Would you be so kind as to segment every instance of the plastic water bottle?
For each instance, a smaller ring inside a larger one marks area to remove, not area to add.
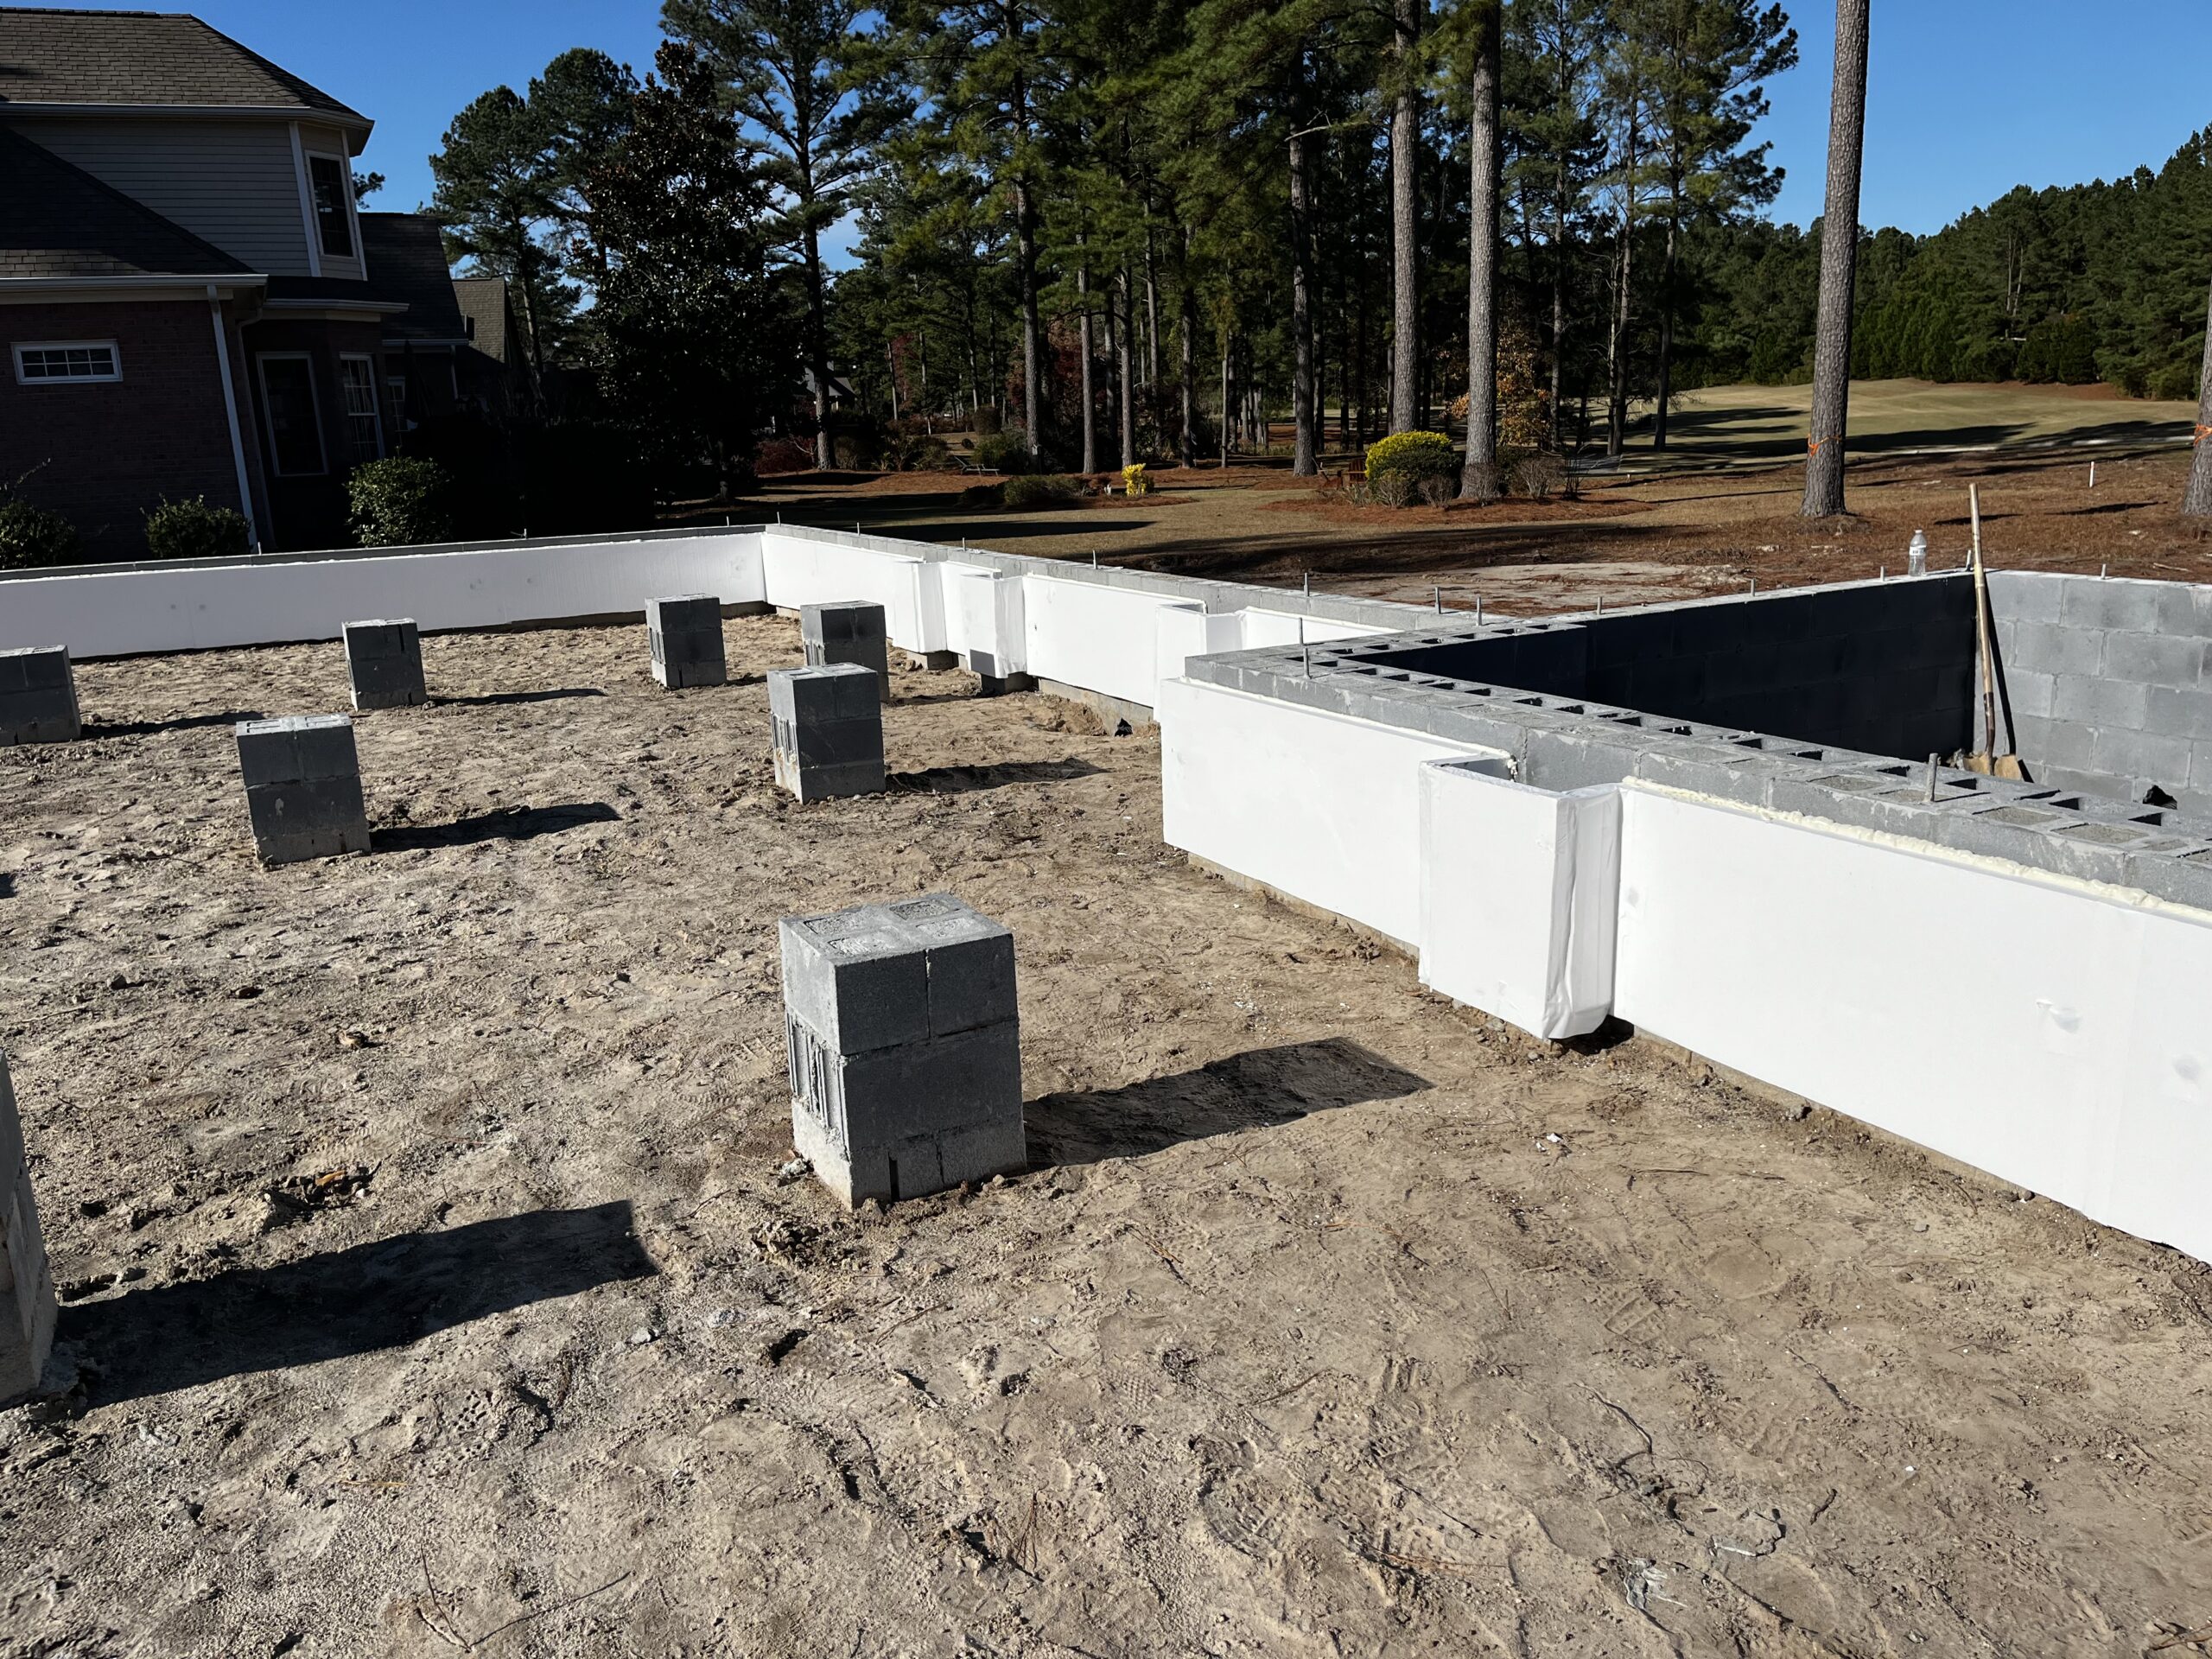
[[[1912,535],[1908,549],[1908,575],[1921,576],[1926,574],[1929,545],[1924,530],[1916,529]]]

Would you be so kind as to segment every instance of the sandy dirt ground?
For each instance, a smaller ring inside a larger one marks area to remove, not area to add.
[[[902,673],[888,716],[892,794],[797,807],[771,788],[763,671],[798,657],[789,621],[732,622],[733,687],[660,693],[636,627],[430,639],[431,706],[359,721],[377,851],[270,873],[251,860],[228,720],[343,707],[341,651],[333,645],[82,665],[86,742],[0,753],[0,1042],[12,1057],[79,1388],[0,1414],[0,1652],[16,1659],[275,1656],[2066,1655],[2139,1652],[2212,1619],[2212,1274],[1816,1109],[1802,1114],[1643,1039],[1554,1052],[1422,994],[1402,958],[1194,871],[1160,842],[1157,744],[1039,696],[974,701],[962,675]],[[778,915],[938,888],[955,891],[1016,931],[1033,1168],[984,1188],[851,1216],[780,1167],[790,1156],[773,925]]]

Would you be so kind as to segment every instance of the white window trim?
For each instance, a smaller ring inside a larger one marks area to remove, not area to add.
[[[123,379],[120,350],[117,340],[30,340],[13,343],[12,356],[16,384],[34,387],[78,385],[115,385]],[[110,353],[115,372],[104,375],[26,376],[25,354],[29,352],[105,349]]]
[[[320,219],[315,207],[311,185],[299,124],[296,122],[289,124],[289,131],[303,220],[302,228],[310,276],[320,277],[321,274]]]
[[[376,458],[380,459],[389,454],[382,410],[383,392],[375,355],[368,353],[340,353],[340,363],[357,362],[367,365],[369,387],[371,393],[371,414],[375,423],[376,438]],[[348,407],[343,411],[349,423],[353,417],[353,411]],[[341,378],[340,390],[342,402],[346,389]],[[350,448],[350,429],[347,435]]]
[[[344,205],[352,251],[346,255],[333,254],[321,247],[321,215],[315,212],[310,226],[319,259],[349,260],[360,264],[365,272],[365,262],[352,186],[350,157],[303,148],[303,165],[307,170],[309,187],[308,203],[311,213],[314,209],[312,162],[318,158],[334,162],[339,171],[340,200]]]
[[[256,353],[256,373],[263,396],[262,414],[267,434],[270,465],[275,476],[287,478],[327,476],[330,471],[327,438],[321,426],[318,390],[315,383],[313,355],[302,352],[267,352]],[[313,472],[287,471],[283,465],[274,429],[273,407],[266,377],[266,366],[270,361],[297,360],[307,364],[308,373],[309,406],[317,440],[321,465]]]

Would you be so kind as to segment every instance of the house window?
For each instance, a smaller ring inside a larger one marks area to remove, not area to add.
[[[403,436],[409,429],[406,414],[408,383],[405,375],[391,375],[385,378],[384,412],[386,429],[397,437]]]
[[[350,257],[353,252],[350,213],[351,181],[347,168],[336,157],[312,154],[308,159],[314,207],[317,217],[321,252],[327,257]]]
[[[109,383],[121,380],[118,350],[115,341],[23,342],[14,346],[16,377],[20,385]]]
[[[345,403],[350,460],[355,465],[379,458],[382,448],[374,361],[368,356],[340,356],[340,372]]]
[[[316,407],[311,363],[305,353],[261,355],[258,363],[275,471],[280,477],[324,474],[327,467]]]

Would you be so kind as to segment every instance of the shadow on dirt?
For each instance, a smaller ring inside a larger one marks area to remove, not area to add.
[[[259,710],[234,710],[215,714],[179,717],[173,720],[113,723],[87,720],[83,724],[83,736],[88,741],[110,738],[151,735],[257,721],[265,717]]]
[[[891,774],[886,781],[892,789],[938,794],[965,793],[1024,785],[1039,785],[1097,775],[1103,769],[1079,758],[1071,757],[1058,760],[1003,763],[993,766],[937,767],[918,772]]]
[[[77,1344],[99,1372],[89,1394],[99,1404],[138,1398],[251,1373],[275,1370],[404,1345],[440,1331],[604,1284],[652,1276],[658,1270],[634,1236],[630,1204],[626,1199],[579,1210],[533,1211],[434,1232],[407,1234],[261,1268],[238,1268],[206,1279],[143,1289],[62,1309],[57,1336]]]
[[[1251,1051],[1192,1071],[1107,1090],[1046,1096],[1025,1107],[1030,1159],[1033,1164],[1078,1165],[1157,1152],[1178,1143],[1289,1122],[1316,1112],[1409,1096],[1433,1086],[1427,1081],[1344,1037]]]
[[[372,831],[372,850],[378,854],[470,845],[493,841],[525,841],[593,823],[620,822],[620,813],[607,803],[581,803],[540,808],[517,805],[462,818],[446,824],[378,827]]]

